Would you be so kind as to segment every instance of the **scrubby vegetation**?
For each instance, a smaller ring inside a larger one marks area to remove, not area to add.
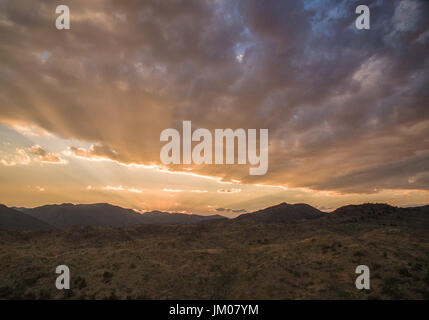
[[[45,231],[0,231],[0,299],[263,299],[429,299],[429,218],[427,214],[411,212],[400,216],[387,214],[365,215],[363,219],[357,215],[326,216],[315,220],[286,223],[260,223],[252,221],[215,221],[194,225],[147,225],[125,228],[110,228],[92,227]],[[55,267],[61,264],[69,266],[71,273],[71,289],[60,291],[55,288]],[[355,287],[355,267],[360,264],[367,265],[371,271],[371,289],[359,291]]]

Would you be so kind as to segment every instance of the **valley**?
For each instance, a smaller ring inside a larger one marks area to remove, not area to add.
[[[308,213],[318,209],[308,206],[303,219],[299,219],[299,215],[290,220],[277,218],[295,212],[304,206],[282,204],[236,219],[218,219],[192,224],[145,224],[127,227],[77,226],[60,229],[21,231],[0,231],[0,299],[429,299],[429,212],[427,207],[402,209],[380,204],[366,204],[358,206],[347,206],[316,218],[309,218]],[[55,288],[55,267],[60,264],[68,265],[71,271],[71,289],[60,291]],[[361,264],[367,265],[371,271],[371,290],[357,290],[354,283],[356,278],[355,267]]]

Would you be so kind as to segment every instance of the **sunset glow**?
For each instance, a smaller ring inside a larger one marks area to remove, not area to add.
[[[345,204],[379,202],[400,206],[415,206],[429,203],[429,120],[428,95],[429,73],[427,21],[422,16],[425,2],[404,2],[399,7],[390,2],[372,23],[370,32],[357,32],[354,26],[354,12],[341,5],[335,10],[328,10],[325,4],[318,1],[295,2],[287,5],[280,1],[261,6],[259,2],[211,1],[192,1],[164,6],[155,1],[91,1],[75,0],[70,4],[72,29],[59,31],[54,26],[56,2],[31,0],[0,2],[0,202],[10,206],[32,207],[50,203],[89,203],[106,202],[142,211],[155,210],[204,214],[220,213],[232,217],[280,202],[307,203],[327,212]],[[167,128],[181,129],[182,121],[192,121],[193,128],[269,129],[269,169],[265,175],[249,175],[249,165],[198,165],[194,164],[166,165],[160,161],[160,133]]]

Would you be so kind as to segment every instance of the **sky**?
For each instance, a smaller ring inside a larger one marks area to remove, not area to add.
[[[416,0],[362,1],[187,0],[155,1],[74,0],[70,1],[0,0],[0,204],[31,207],[52,203],[91,203],[106,202],[143,211],[155,210],[233,216],[283,202],[309,204],[326,211],[351,203],[382,202],[401,207],[429,204],[429,2]],[[191,121],[194,129],[269,129],[269,166],[266,175],[249,175],[249,165],[165,165],[160,160],[160,133],[169,127],[180,130],[185,119]],[[70,7],[70,30],[55,29],[56,7],[59,3]],[[361,4],[370,7],[370,30],[357,30],[355,8]]]

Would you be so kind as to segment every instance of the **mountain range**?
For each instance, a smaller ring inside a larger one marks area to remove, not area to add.
[[[201,215],[153,211],[142,213],[105,203],[89,204],[74,204],[66,203],[58,205],[48,205],[32,208],[8,207],[0,204],[0,230],[39,230],[71,227],[75,226],[126,227],[144,224],[193,224],[208,221],[225,221],[267,223],[285,223],[297,221],[317,219],[326,216],[341,219],[362,219],[372,216],[377,217],[396,213],[399,214],[414,211],[429,212],[429,206],[406,208],[395,207],[385,204],[368,204],[343,206],[330,213],[323,212],[307,204],[289,204],[284,202],[277,205],[253,212],[243,214],[232,220],[220,215],[213,215],[205,216]]]
[[[7,206],[0,204],[0,230],[36,230],[49,229],[53,227],[38,219],[13,209],[7,207]]]
[[[219,219],[225,218],[219,215],[215,215],[207,216],[155,211],[140,213],[133,210],[120,207],[105,203],[89,204],[77,204],[65,203],[57,205],[48,205],[32,208],[8,208],[9,215],[4,217],[1,221],[0,225],[0,229],[16,229],[17,225],[11,217],[11,213],[15,212],[17,216],[21,218],[26,227],[31,225],[31,221],[37,221],[52,228],[65,228],[75,226],[127,227],[142,224],[190,224],[208,220]],[[0,211],[0,216],[3,217],[2,211]],[[26,217],[28,221],[24,221]]]

